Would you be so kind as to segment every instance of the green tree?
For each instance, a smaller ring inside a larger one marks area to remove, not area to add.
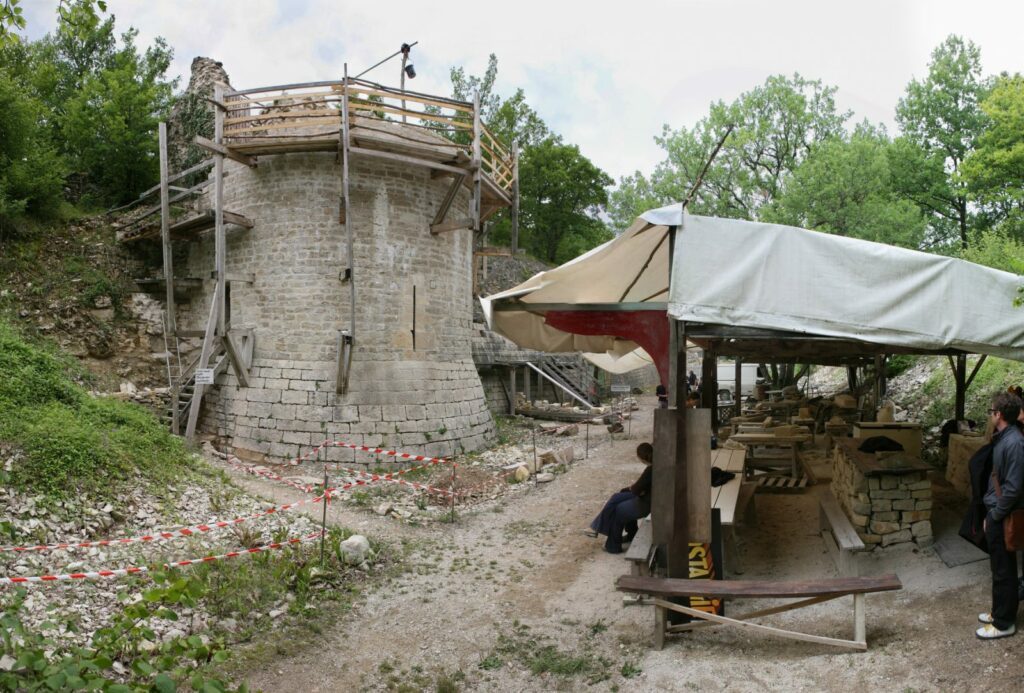
[[[580,152],[577,146],[564,143],[561,136],[552,132],[537,112],[528,104],[524,91],[518,88],[510,98],[502,99],[495,89],[498,72],[498,58],[491,53],[485,73],[480,76],[468,75],[462,67],[451,69],[452,97],[469,102],[478,94],[482,119],[491,131],[507,146],[517,142],[519,147],[520,211],[519,245],[537,258],[554,263],[565,262],[612,237],[597,216],[608,203],[606,188],[614,181]],[[507,210],[498,213],[489,223],[489,242],[500,245],[510,243],[511,225]]]
[[[981,75],[980,50],[972,43],[952,34],[933,51],[927,78],[910,82],[896,109],[896,118],[905,140],[897,151],[904,159],[896,164],[896,180],[900,194],[917,204],[928,217],[932,242],[938,245],[958,243],[967,248],[970,232],[976,226],[977,214],[970,206],[967,185],[959,175],[962,165],[984,128],[985,117],[978,105],[988,88]]]
[[[11,234],[24,216],[44,217],[53,215],[59,206],[64,172],[62,162],[42,134],[40,123],[44,110],[40,104],[32,99],[0,67],[0,238]]]
[[[521,205],[520,242],[534,256],[552,263],[562,263],[612,238],[605,226],[596,216],[607,203],[607,188],[613,182],[610,177],[581,154],[577,146],[564,144],[552,137],[525,150],[520,167],[521,187]]]
[[[969,247],[961,248],[957,253],[960,258],[969,261],[1024,276],[1024,242],[1001,229],[997,228],[982,230],[973,235]]]
[[[992,90],[980,105],[988,120],[987,127],[978,139],[974,150],[967,155],[960,172],[972,200],[988,210],[998,210],[995,216],[1003,221],[1004,230],[1019,239],[1024,238],[1024,77],[1004,75],[997,80]]]
[[[123,46],[114,57],[111,66],[87,77],[83,85],[68,102],[62,130],[75,166],[87,175],[98,198],[107,203],[120,203],[132,199],[154,182],[158,176],[157,123],[168,112],[172,94],[172,84],[163,79],[173,54],[161,38],[142,55],[135,47],[136,30],[131,29],[122,36]]]
[[[891,143],[883,130],[862,122],[849,137],[837,137],[819,144],[796,169],[786,184],[783,192],[762,212],[761,219],[847,236],[912,248],[919,248],[924,238],[925,218],[917,206],[896,194],[890,165]]]
[[[795,74],[791,77],[775,75],[729,104],[720,101],[712,104],[708,115],[690,129],[672,130],[667,124],[655,141],[666,151],[666,159],[657,166],[649,179],[638,173],[623,179],[618,189],[612,193],[610,215],[616,227],[623,227],[648,208],[681,200],[693,185],[711,152],[730,124],[736,126],[708,171],[689,208],[696,213],[744,219],[758,219],[761,210],[778,196],[787,178],[818,143],[838,136],[850,114],[837,111],[834,99],[835,88]]]

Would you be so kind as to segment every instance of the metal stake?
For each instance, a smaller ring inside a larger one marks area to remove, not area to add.
[[[585,455],[585,459],[589,459],[589,432],[592,419],[587,419],[589,420],[584,421],[586,434],[585,436],[586,440]]]
[[[535,488],[537,485],[537,476],[539,472],[537,455],[536,440],[536,422],[534,422],[532,426],[533,452],[534,465],[533,469],[534,475],[534,482]]]
[[[451,502],[450,505],[451,509],[450,514],[450,521],[453,525],[455,521],[455,471],[456,465],[453,461],[452,465],[452,469],[450,487]]]
[[[328,488],[328,475],[326,465],[324,467],[324,486],[322,502],[323,506],[322,519],[322,524],[320,562],[322,569],[324,564],[325,550],[326,522],[327,506],[329,501]],[[317,455],[319,458],[319,451]]]

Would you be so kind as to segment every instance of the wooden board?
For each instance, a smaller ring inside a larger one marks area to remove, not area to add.
[[[786,581],[681,579],[638,576],[620,576],[616,583],[617,590],[671,597],[696,596],[713,596],[725,598],[797,598],[859,594],[899,590],[903,585],[896,574],[887,574],[882,576],[849,577]]]
[[[825,489],[819,500],[822,529],[828,526],[840,549],[845,550],[863,550],[865,546],[848,518],[841,508],[830,490]]]

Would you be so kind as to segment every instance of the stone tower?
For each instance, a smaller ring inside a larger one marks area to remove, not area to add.
[[[216,370],[215,384],[200,401],[198,430],[224,436],[240,456],[292,459],[325,439],[441,456],[478,449],[492,440],[495,430],[471,352],[475,225],[505,204],[514,166],[498,177],[501,145],[491,138],[490,149],[441,136],[431,115],[417,121],[411,109],[415,98],[453,108],[452,132],[473,128],[476,141],[490,135],[464,104],[349,79],[344,82],[240,91],[226,87],[220,154],[223,158],[222,197],[225,222],[223,268],[225,333],[251,336],[245,378],[227,364]],[[173,307],[178,338],[194,338],[210,326],[217,280],[215,234],[186,221],[170,224],[174,240],[175,291],[187,277],[192,296]],[[189,90],[205,96],[211,83],[228,78],[219,62],[197,57]],[[196,202],[199,213],[211,218],[217,195],[210,184]],[[328,458],[367,463],[371,457],[334,447]],[[349,361],[340,358],[353,325]],[[135,230],[121,240],[143,239],[147,233]],[[355,317],[351,312],[353,282],[355,289]],[[349,374],[343,387],[339,380],[343,369]],[[372,103],[373,110],[352,104]]]

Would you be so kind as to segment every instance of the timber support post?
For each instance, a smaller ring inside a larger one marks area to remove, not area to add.
[[[159,125],[160,191],[162,257],[166,291],[165,314],[165,332],[167,345],[174,344],[174,351],[168,350],[168,374],[172,374],[170,359],[180,359],[177,346],[177,333],[173,275],[173,252],[170,234],[170,206],[167,124],[162,121]],[[175,366],[174,371],[177,375],[170,378],[171,398],[171,431],[176,435],[180,433],[179,408],[181,381],[180,361]]]

